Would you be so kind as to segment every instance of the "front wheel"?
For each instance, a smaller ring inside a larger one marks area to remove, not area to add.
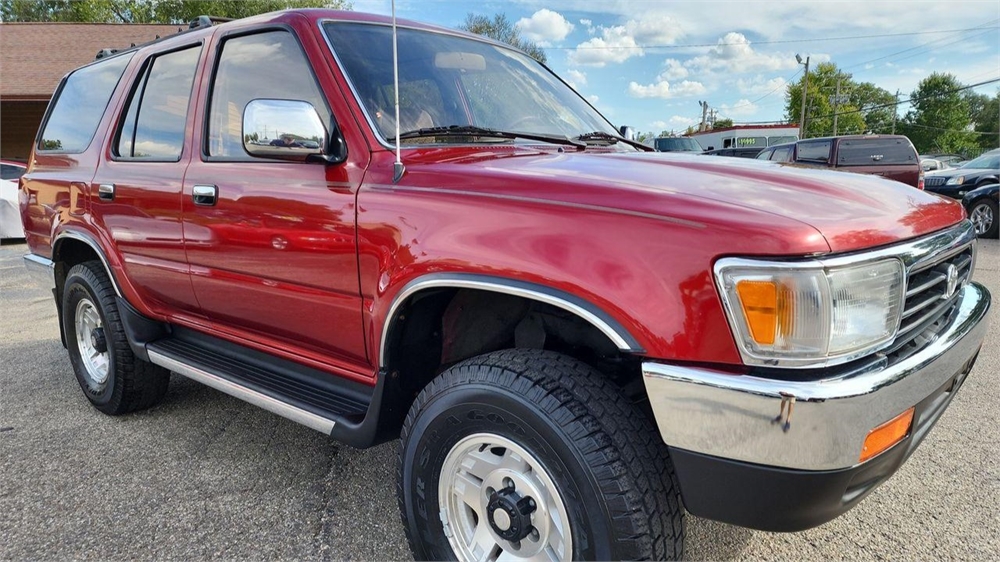
[[[988,198],[983,198],[974,202],[969,210],[969,218],[973,223],[977,236],[984,238],[997,238],[1000,230],[1000,217],[998,217],[998,205],[996,201]]]
[[[645,415],[627,400],[616,386],[588,365],[557,353],[533,350],[507,350],[470,359],[445,371],[420,393],[407,416],[401,439],[398,479],[398,495],[407,536],[417,560],[518,560],[669,559],[681,557],[683,545],[683,513],[667,450]]]

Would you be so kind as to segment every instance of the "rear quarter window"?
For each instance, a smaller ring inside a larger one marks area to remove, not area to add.
[[[830,154],[832,143],[828,140],[823,141],[818,141],[798,142],[796,150],[796,161],[815,163],[829,163],[830,159]]]
[[[918,163],[918,157],[912,145],[905,139],[858,139],[842,141],[838,149],[837,160],[837,166],[874,166],[914,164]]]
[[[37,150],[67,153],[79,153],[85,151],[92,141],[112,95],[131,57],[127,55],[114,57],[82,68],[72,73],[65,79],[54,100],[38,142]]]

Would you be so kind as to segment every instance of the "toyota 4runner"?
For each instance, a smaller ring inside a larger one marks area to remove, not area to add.
[[[204,20],[181,34],[103,56],[64,77],[51,103],[20,186],[21,214],[30,251],[24,262],[54,294],[63,342],[82,391],[98,410],[114,416],[154,405],[166,392],[170,371],[191,378],[360,448],[399,438],[398,495],[406,532],[417,558],[470,560],[672,558],[682,553],[685,512],[756,529],[794,531],[821,524],[848,510],[899,468],[946,409],[972,367],[984,337],[990,295],[972,277],[976,254],[975,234],[960,205],[897,182],[769,162],[660,154],[628,140],[562,80],[525,54],[484,38],[406,21],[398,27],[398,66],[394,65],[391,19],[354,13],[308,10],[283,12],[217,25]]]

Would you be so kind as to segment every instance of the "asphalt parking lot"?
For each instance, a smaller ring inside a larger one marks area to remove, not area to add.
[[[94,410],[82,395],[60,342],[52,296],[31,284],[21,262],[25,244],[4,244],[0,252],[0,559],[184,559],[284,559],[381,560],[410,559],[394,498],[396,443],[362,451],[336,444],[320,434],[176,375],[164,403],[150,410],[113,419]],[[1000,322],[994,309],[990,331],[975,369],[933,432],[898,474],[848,514],[819,528],[796,534],[770,534],[688,517],[687,558],[717,560],[781,559],[920,560],[938,559],[995,560],[1000,556],[1000,407]],[[1000,298],[1000,242],[981,240],[976,278]]]

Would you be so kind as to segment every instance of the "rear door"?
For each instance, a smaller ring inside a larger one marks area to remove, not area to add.
[[[918,154],[909,140],[904,137],[873,137],[863,138],[842,139],[838,144],[835,165],[838,169],[881,176],[913,186],[918,187],[921,170]]]
[[[114,241],[127,275],[145,302],[168,313],[197,313],[198,308],[191,282],[184,249],[181,196],[183,177],[191,156],[191,97],[202,51],[202,43],[198,42],[168,51],[153,53],[144,61],[131,86],[108,151],[109,157],[102,159],[91,185],[91,207],[94,219]]]
[[[184,189],[184,218],[187,253],[195,292],[212,330],[227,338],[265,351],[342,370],[361,372],[367,362],[358,274],[355,227],[355,194],[368,158],[368,151],[349,149],[348,163],[328,164],[317,161],[288,161],[251,156],[245,146],[276,147],[300,125],[277,113],[256,130],[243,132],[244,111],[253,102],[267,99],[310,104],[330,134],[351,116],[333,114],[337,99],[328,100],[323,91],[332,92],[336,86],[327,82],[323,90],[298,35],[286,26],[262,28],[233,28],[217,40],[212,55],[215,68],[207,85],[202,130],[201,155],[189,166]],[[319,141],[296,137],[299,144]]]

